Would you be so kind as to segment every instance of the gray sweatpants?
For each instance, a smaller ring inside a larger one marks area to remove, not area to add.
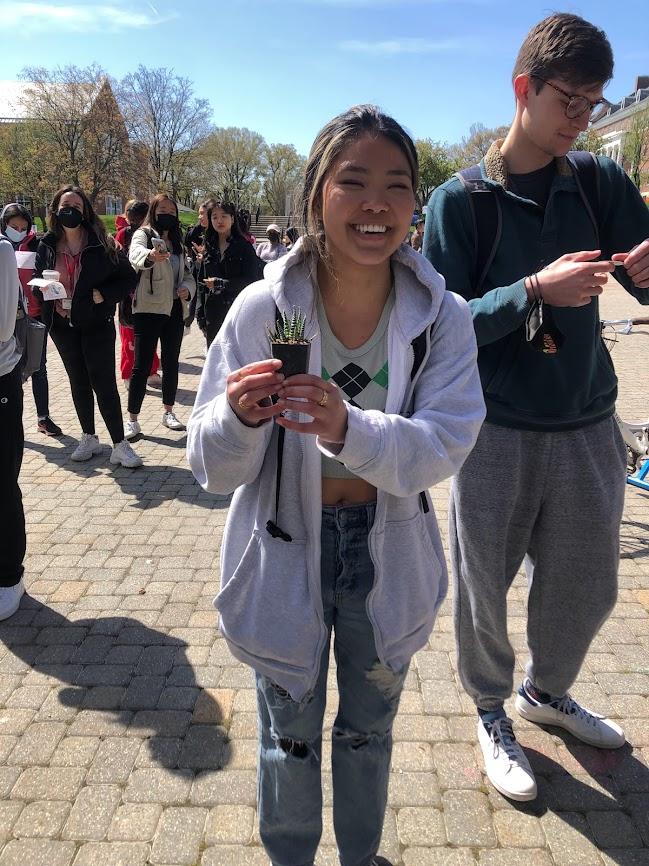
[[[515,656],[507,635],[507,591],[524,559],[529,584],[527,638],[530,657],[526,673],[538,688],[558,697],[567,692],[575,680],[592,640],[616,603],[620,527],[624,499],[626,458],[624,444],[613,417],[591,426],[567,432],[530,432],[485,423],[473,451],[452,483],[450,507],[450,544],[454,589],[454,610],[460,681],[478,707],[489,711],[499,708],[512,692]]]

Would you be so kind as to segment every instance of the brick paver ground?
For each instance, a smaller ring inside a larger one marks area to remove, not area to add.
[[[256,718],[251,673],[232,658],[217,631],[212,601],[218,578],[217,552],[229,501],[205,495],[195,483],[184,459],[185,436],[162,428],[160,395],[146,396],[142,417],[144,437],[136,446],[147,464],[137,471],[109,467],[108,449],[85,465],[69,461],[78,428],[58,354],[50,345],[51,412],[67,433],[59,442],[36,434],[32,396],[26,388],[26,445],[22,482],[28,521],[27,591],[19,613],[0,627],[0,866],[195,866],[267,866],[256,828],[255,804]],[[517,729],[538,775],[540,794],[536,803],[517,808],[486,786],[477,747],[473,707],[456,680],[450,600],[444,605],[429,644],[413,661],[396,724],[393,769],[382,850],[397,866],[596,866],[649,864],[649,497],[629,487],[622,534],[619,605],[593,645],[574,695],[623,723],[630,745],[618,752],[597,752],[564,735],[517,721]],[[649,328],[619,341],[614,356],[622,379],[620,405],[623,415],[649,416],[648,360]],[[200,337],[195,330],[183,345],[178,415],[188,417],[202,365]],[[525,656],[525,584],[520,577],[511,591],[510,630],[521,667]],[[332,830],[329,750],[324,751],[325,828],[318,866],[337,863]],[[641,310],[622,291],[611,289],[602,304],[606,315],[638,314]],[[441,525],[446,524],[446,484],[433,491]],[[331,700],[325,723],[330,730],[334,709]],[[98,418],[101,441],[108,440]]]

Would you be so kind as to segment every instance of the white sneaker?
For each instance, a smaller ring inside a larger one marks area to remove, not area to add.
[[[147,379],[147,385],[152,388],[159,389],[162,387],[162,379],[161,375],[157,374],[151,374]]]
[[[184,424],[178,419],[173,411],[171,412],[164,412],[162,419],[162,424],[168,428],[172,430],[176,430],[180,431],[186,429]]]
[[[129,420],[125,422],[124,426],[125,440],[132,440],[136,438],[140,435],[141,431],[141,427],[138,421]]]
[[[71,454],[71,460],[81,462],[89,460],[96,454],[100,453],[102,449],[96,434],[91,434],[83,433],[77,447]]]
[[[113,446],[110,458],[110,463],[115,465],[120,464],[124,467],[129,468],[136,468],[143,465],[142,458],[137,455],[128,441],[125,439]]]
[[[507,798],[517,801],[527,801],[535,799],[537,795],[537,787],[534,775],[524,751],[516,739],[512,729],[512,721],[505,716],[490,723],[487,728],[480,718],[478,722],[478,738],[483,754],[486,774],[495,788]]]
[[[619,748],[625,744],[625,735],[622,729],[612,721],[597,714],[580,705],[568,694],[558,699],[554,699],[547,703],[541,703],[531,696],[526,688],[528,679],[520,688],[515,701],[516,710],[524,718],[535,723],[558,726],[567,730],[580,740],[595,747],[609,749]]]
[[[20,600],[25,590],[22,577],[18,584],[10,587],[0,587],[0,620],[4,620],[12,616],[18,609],[20,604]]]

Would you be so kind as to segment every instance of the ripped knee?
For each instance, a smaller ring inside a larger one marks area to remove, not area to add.
[[[277,741],[279,748],[286,754],[299,759],[306,759],[310,753],[310,746],[305,742],[300,741],[287,737],[280,737]]]
[[[366,672],[366,679],[371,684],[379,691],[392,707],[396,707],[400,697],[407,671],[407,666],[400,672],[395,672],[381,663],[377,661],[373,667]]]

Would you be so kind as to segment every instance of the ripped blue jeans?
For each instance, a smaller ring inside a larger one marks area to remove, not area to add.
[[[408,667],[395,674],[379,662],[365,600],[373,585],[374,571],[368,548],[368,534],[374,520],[375,504],[357,506],[324,507],[322,514],[321,584],[325,621],[329,630],[329,640],[323,652],[318,680],[313,691],[298,703],[265,676],[257,675],[260,745],[258,799],[261,839],[274,866],[313,866],[322,831],[321,753],[330,641],[333,628],[339,699],[332,735],[333,811],[335,833],[342,866],[369,866],[379,846],[385,814],[392,743],[392,727]]]

